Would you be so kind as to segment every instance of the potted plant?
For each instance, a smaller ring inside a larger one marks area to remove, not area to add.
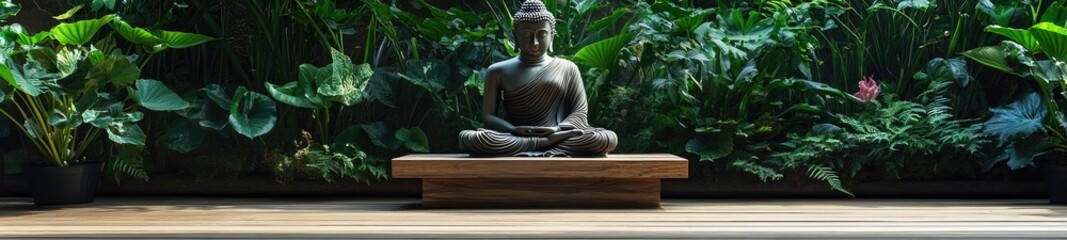
[[[1023,95],[1017,101],[1002,107],[989,109],[994,114],[984,125],[984,131],[996,137],[997,141],[1004,149],[1001,155],[992,159],[987,168],[1004,160],[1012,170],[1034,165],[1036,157],[1044,155],[1048,161],[1037,161],[1049,187],[1050,202],[1057,204],[1067,204],[1067,162],[1062,158],[1067,151],[1067,118],[1064,110],[1059,106],[1067,106],[1067,42],[1067,28],[1052,22],[1064,22],[1053,19],[1041,19],[1043,21],[1027,29],[1016,29],[992,25],[985,30],[1009,38],[997,46],[982,47],[967,51],[963,55],[991,68],[1018,76],[1033,79],[1034,92]]]
[[[146,136],[137,124],[143,117],[140,108],[156,111],[171,111],[184,109],[190,105],[158,80],[140,79],[140,68],[149,56],[165,49],[194,46],[212,39],[206,36],[179,32],[157,31],[133,27],[111,14],[100,18],[59,24],[48,31],[31,34],[26,32],[17,24],[0,27],[0,77],[5,81],[0,81],[0,115],[12,122],[47,161],[23,167],[23,172],[30,184],[35,205],[52,205],[89,203],[93,200],[105,159],[89,159],[82,154],[102,136],[106,136],[110,143],[135,146],[144,145]],[[129,43],[127,50],[119,47],[114,33],[107,35],[94,44],[90,42],[99,30],[108,25]]]

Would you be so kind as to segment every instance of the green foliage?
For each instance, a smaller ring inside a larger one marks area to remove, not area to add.
[[[109,160],[107,164],[107,170],[111,172],[116,182],[121,182],[121,178],[123,175],[132,177],[142,181],[148,181],[149,177],[147,172],[144,168],[144,159],[141,154],[143,151],[143,146],[133,145],[117,144],[114,153]]]
[[[972,163],[1008,160],[1012,168],[1053,147],[1042,144],[1059,129],[999,138],[1003,153],[993,158],[976,154],[983,137],[979,124],[991,113],[984,109],[1009,102],[1034,87],[1043,100],[1060,95],[1067,65],[1056,60],[1059,50],[1042,48],[1062,33],[1053,23],[1030,29],[1016,28],[1042,22],[1063,23],[1062,2],[963,0],[935,1],[622,1],[546,1],[547,7],[559,20],[551,54],[580,64],[588,95],[592,125],[611,129],[625,137],[616,152],[670,152],[752,173],[765,181],[782,179],[793,168],[842,192],[854,175],[886,173],[899,178],[928,177],[935,173],[967,170]],[[339,1],[187,1],[175,7],[167,3],[84,0],[58,19],[68,23],[58,30],[30,34],[13,25],[2,30],[0,46],[20,56],[0,59],[14,64],[0,64],[0,99],[19,101],[25,92],[37,97],[90,90],[112,93],[107,103],[90,108],[113,121],[94,121],[119,141],[156,141],[154,145],[189,155],[203,155],[184,164],[198,176],[235,175],[250,169],[270,170],[280,183],[306,177],[368,181],[385,175],[380,161],[407,152],[457,152],[451,141],[459,130],[479,127],[486,66],[518,55],[511,41],[511,17],[521,1],[496,1],[440,7],[427,2]],[[46,111],[48,124],[17,122],[27,135],[38,135],[50,126],[85,126],[84,117],[76,112]],[[235,148],[248,146],[267,153],[261,168],[252,168],[246,157],[216,157],[205,151],[224,149],[208,142]],[[885,91],[879,100],[863,103],[851,95],[861,77],[873,77]],[[110,110],[112,102],[125,102],[119,109],[134,109],[134,103],[151,110],[173,111],[183,118],[148,117],[141,127],[128,112]],[[999,137],[1009,130],[1008,106],[994,107],[992,123],[984,131]],[[109,30],[70,20],[84,16],[109,18],[114,11]],[[962,55],[1006,74],[992,74],[953,56]],[[1054,113],[1037,122],[1046,129],[1062,122]],[[195,47],[158,55],[160,49]],[[219,36],[220,44],[204,44],[210,36]],[[307,131],[292,147],[292,134]],[[163,26],[191,31],[187,33],[160,30]],[[1012,80],[1032,77],[1040,80],[1033,83]],[[996,46],[1001,37],[1011,40]],[[1058,108],[1054,103],[1037,107]]]
[[[1002,143],[1008,142],[1012,139],[1030,136],[1032,134],[1044,129],[1042,123],[1047,115],[1045,103],[1041,101],[1040,95],[1032,93],[1024,96],[1017,101],[1000,108],[991,108],[990,110],[994,115],[984,123],[984,131],[989,134],[995,136]]]
[[[160,31],[158,38],[162,39],[163,43],[166,47],[173,48],[186,48],[199,45],[207,42],[213,40],[213,38],[203,35],[198,34],[190,33],[167,31]]]
[[[317,92],[332,100],[348,106],[358,103],[363,100],[363,92],[368,80],[373,73],[368,64],[364,64],[357,66],[351,63],[351,59],[339,51],[330,49],[333,62],[327,69],[323,68],[319,75],[321,77],[325,75],[330,77],[323,79],[319,79]],[[328,72],[327,75],[322,73]]]
[[[370,182],[376,180],[384,179],[388,176],[385,168],[368,159],[365,153],[361,151],[353,145],[345,143],[333,148],[328,145],[321,145],[313,144],[297,152],[295,158],[304,158],[307,166],[320,172],[323,179],[329,182],[333,182],[338,179],[347,178],[361,182]]]
[[[117,19],[112,22],[112,28],[116,30],[114,31],[132,43],[141,45],[152,46],[166,42],[155,34],[146,29],[133,27],[126,22],[120,19]]]
[[[1010,40],[1003,41],[1000,46],[988,46],[968,51],[984,53],[965,55],[989,67],[1018,76],[1034,78],[1032,82],[1036,87],[1035,92],[1024,95],[1017,101],[1000,108],[990,108],[993,115],[985,124],[986,132],[997,137],[1002,153],[988,162],[986,168],[1005,160],[1010,168],[1016,169],[1032,165],[1033,157],[1049,151],[1067,152],[1067,139],[1064,134],[1067,130],[1067,123],[1064,119],[1064,110],[1059,107],[1067,98],[1063,91],[1067,86],[1067,63],[1062,62],[1067,58],[1067,29],[1052,22],[1040,22],[1025,30],[1019,29],[998,29],[996,33],[1007,36]],[[1010,32],[1014,35],[1005,35],[1000,32]],[[1055,3],[1062,6],[1062,2]]]
[[[188,108],[190,104],[182,99],[175,93],[168,88],[160,81],[144,79],[140,79],[136,81],[136,89],[130,91],[132,97],[142,106],[150,110],[159,111],[169,111],[180,110]]]
[[[395,134],[395,138],[403,142],[405,147],[415,152],[422,152],[424,153],[429,152],[428,144],[429,146],[429,141],[426,135],[420,128],[415,127],[410,129],[404,128],[398,129]]]
[[[615,66],[619,58],[622,54],[621,50],[627,45],[628,45],[633,36],[632,34],[623,34],[599,41],[582,48],[575,54],[574,59],[577,63],[592,67],[609,69]]]
[[[192,121],[184,120],[179,120],[174,123],[168,125],[161,135],[156,139],[156,144],[169,149],[182,153],[187,153],[194,150],[202,144],[208,133],[208,130],[198,125]]]
[[[21,6],[12,2],[9,0],[0,1],[0,22],[6,21],[6,19],[11,17],[17,14],[21,10]]]
[[[101,28],[111,22],[115,17],[111,15],[108,15],[101,18],[88,20],[84,20],[71,23],[62,23],[54,27],[50,30],[52,37],[62,44],[69,45],[83,45],[91,40]]]
[[[90,6],[93,11],[96,11],[102,9],[103,7],[107,7],[109,9],[113,9],[115,8],[116,0],[91,0],[91,2]]]
[[[248,91],[243,87],[239,87],[234,95],[235,97],[230,107],[229,123],[236,132],[249,138],[254,138],[265,134],[273,128],[277,119],[277,115],[276,104],[266,96],[255,92]]]
[[[836,172],[845,172],[852,177],[864,168],[877,167],[881,170],[899,178],[902,174],[924,176],[943,171],[966,171],[973,168],[974,162],[968,162],[970,156],[980,156],[981,147],[988,141],[982,132],[982,125],[969,121],[954,119],[947,95],[951,86],[955,85],[950,77],[932,80],[930,88],[913,101],[890,99],[884,107],[873,103],[868,106],[868,110],[861,112],[856,116],[836,116],[843,126],[839,127],[831,124],[818,124],[807,134],[790,134],[788,141],[781,145],[786,150],[772,155],[788,168],[807,166],[812,178],[828,182],[833,189],[847,193],[842,186]],[[942,159],[936,162],[930,162],[926,159]],[[959,164],[952,161],[964,161]]]
[[[844,189],[842,183],[836,173],[832,168],[824,166],[817,165],[813,165],[808,168],[809,177],[814,180],[825,181],[830,185],[831,189],[839,191],[847,194],[851,196],[855,195]]]
[[[1009,63],[1009,52],[1004,47],[998,46],[988,46],[974,49],[967,51],[961,54],[967,57],[994,69],[1015,74],[1013,73],[1012,64]]]

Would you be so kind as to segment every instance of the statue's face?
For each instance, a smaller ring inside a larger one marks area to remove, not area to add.
[[[527,57],[539,57],[546,54],[552,43],[552,27],[550,23],[546,21],[540,22],[518,22],[513,26],[515,27],[514,32],[517,44],[521,54]]]

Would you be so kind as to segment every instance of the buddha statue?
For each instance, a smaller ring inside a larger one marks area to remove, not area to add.
[[[485,84],[483,115],[485,127],[474,130],[463,130],[459,135],[460,149],[474,156],[488,157],[493,156],[543,156],[592,157],[605,156],[617,146],[617,137],[614,132],[601,128],[593,128],[588,122],[588,104],[580,72],[577,66],[570,61],[546,55],[552,48],[552,40],[555,33],[555,19],[540,0],[526,0],[514,17],[514,39],[521,56],[493,64],[488,68]],[[502,116],[497,115],[499,106],[504,108]]]

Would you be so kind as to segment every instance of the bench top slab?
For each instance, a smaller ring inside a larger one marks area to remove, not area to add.
[[[392,164],[393,178],[688,178],[688,160],[669,154],[611,154],[606,157],[596,158],[579,158],[557,157],[552,158],[534,157],[470,157],[466,154],[412,154],[393,159]]]

